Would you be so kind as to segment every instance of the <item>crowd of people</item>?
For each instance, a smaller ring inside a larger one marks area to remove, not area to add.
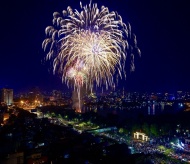
[[[162,163],[173,164],[189,162],[190,160],[190,153],[185,151],[184,150],[177,147],[173,147],[169,141],[167,140],[164,141],[166,142],[161,141],[153,142],[147,142],[139,140],[130,139],[121,135],[117,133],[103,132],[105,133],[101,133],[101,135],[108,137],[115,140],[116,141],[122,143],[126,143],[131,149],[132,147],[131,152],[134,153],[142,153],[149,156],[147,156],[150,161],[155,164]],[[160,146],[162,145],[165,149],[164,149]]]

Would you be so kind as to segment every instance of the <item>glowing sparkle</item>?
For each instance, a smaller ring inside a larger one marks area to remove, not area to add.
[[[62,81],[69,85],[73,83],[70,81],[74,81],[74,87],[80,92],[80,87],[85,84],[92,89],[94,85],[100,86],[104,84],[106,87],[115,85],[114,79],[114,75],[122,76],[125,75],[125,64],[127,52],[130,52],[132,71],[134,68],[134,53],[131,51],[135,49],[140,52],[136,44],[137,43],[135,35],[131,34],[131,29],[130,25],[123,22],[121,16],[116,12],[109,12],[108,8],[104,6],[99,9],[96,3],[83,6],[80,1],[81,11],[75,10],[67,6],[67,10],[63,10],[62,14],[55,12],[53,14],[53,26],[48,26],[45,30],[47,37],[42,44],[43,49],[48,52],[46,58],[49,60],[53,59],[53,69],[54,73],[57,72],[62,75]]]

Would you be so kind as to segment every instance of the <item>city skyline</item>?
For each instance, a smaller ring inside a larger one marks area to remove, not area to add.
[[[132,27],[132,31],[136,34],[138,45],[142,53],[142,58],[137,57],[135,63],[135,72],[130,73],[128,70],[127,79],[120,81],[120,88],[124,88],[128,90],[137,91],[165,91],[188,90],[190,89],[189,83],[190,82],[188,66],[188,62],[190,58],[188,54],[188,39],[190,35],[189,28],[189,14],[187,1],[178,2],[174,2],[170,0],[166,2],[158,1],[151,1],[129,0],[125,2],[121,1],[106,1],[94,0],[93,3],[97,3],[99,6],[104,5],[110,9],[110,11],[117,11],[122,17],[125,22],[129,22]],[[45,36],[44,30],[46,26],[51,25],[52,15],[53,11],[61,11],[70,5],[72,8],[80,9],[79,2],[75,0],[64,0],[66,1],[56,0],[55,1],[47,0],[26,2],[21,0],[17,2],[13,1],[5,2],[1,7],[0,13],[3,24],[0,28],[2,35],[0,41],[1,56],[0,73],[0,88],[7,86],[16,90],[17,91],[22,90],[36,86],[45,90],[54,89],[68,90],[66,86],[61,83],[61,79],[53,74],[47,63],[42,62],[45,55],[41,47],[42,42]],[[90,2],[86,0],[82,3],[87,4]]]

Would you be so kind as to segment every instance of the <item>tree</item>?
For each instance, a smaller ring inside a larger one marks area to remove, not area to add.
[[[124,131],[123,127],[122,129],[121,127],[119,130],[119,133],[123,133]]]
[[[133,133],[140,130],[141,128],[139,124],[133,124],[132,128],[131,129],[132,134]]]
[[[150,131],[151,135],[156,136],[154,137],[158,137],[159,133],[158,130],[158,126],[157,128],[156,124],[151,124],[150,127]]]
[[[161,126],[161,131],[159,132],[163,135],[168,135],[171,129],[172,129],[172,125],[170,124],[165,124]]]
[[[148,135],[150,131],[149,125],[146,123],[145,122],[142,126],[142,129],[144,133]]]

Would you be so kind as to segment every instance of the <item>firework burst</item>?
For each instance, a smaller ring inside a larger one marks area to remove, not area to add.
[[[134,55],[132,50],[136,49],[141,54],[136,44],[137,43],[135,35],[131,34],[131,28],[129,24],[125,24],[122,20],[122,17],[116,12],[109,12],[108,8],[103,6],[99,9],[96,3],[95,4],[89,3],[91,4],[84,6],[80,2],[81,10],[82,11],[74,10],[71,7],[67,7],[67,10],[63,10],[62,14],[55,12],[53,14],[53,26],[48,26],[45,31],[47,38],[43,41],[42,46],[47,53],[46,59],[53,59],[53,69],[54,73],[57,72],[62,75],[62,81],[69,85],[74,79],[74,86],[79,90],[85,83],[87,87],[92,88],[96,84],[97,86],[106,85],[106,88],[115,85],[114,79],[114,75],[118,75],[122,78],[125,73],[125,64],[127,53],[130,52],[131,66],[131,70],[134,70]]]

